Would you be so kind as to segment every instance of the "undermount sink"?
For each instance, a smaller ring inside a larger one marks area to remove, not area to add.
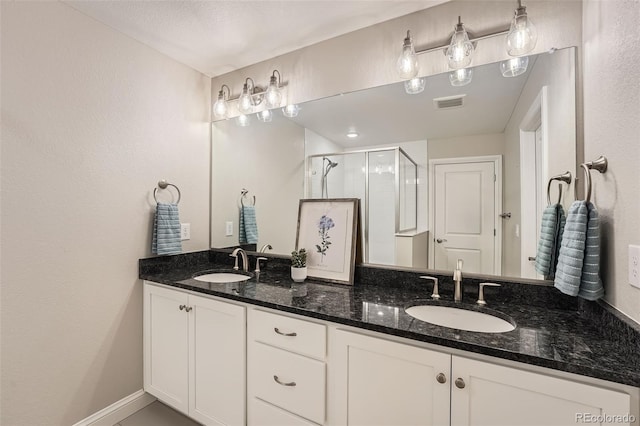
[[[416,319],[437,325],[461,330],[488,333],[500,333],[514,330],[516,327],[513,322],[488,313],[464,309],[458,307],[435,305],[422,305],[406,308],[405,312]]]
[[[227,283],[242,282],[251,279],[251,276],[241,274],[237,273],[225,272],[216,272],[200,275],[194,276],[193,279],[200,281],[214,283]]]

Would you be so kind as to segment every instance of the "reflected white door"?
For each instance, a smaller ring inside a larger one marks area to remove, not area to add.
[[[493,161],[475,162],[435,164],[434,169],[434,269],[449,270],[455,269],[456,259],[464,259],[463,271],[468,272],[495,274],[501,272],[495,270],[496,243],[495,226],[496,213],[495,208],[496,187],[495,176],[495,164]]]

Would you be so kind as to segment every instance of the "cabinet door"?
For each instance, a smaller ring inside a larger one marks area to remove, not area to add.
[[[329,391],[331,424],[344,425],[412,425],[449,425],[450,414],[449,405],[450,392],[449,377],[451,355],[340,330],[331,333],[330,346],[330,378]],[[445,378],[445,383],[438,383],[437,378],[440,373],[441,380]]]
[[[189,296],[190,359],[189,368],[189,413],[192,418],[206,425],[243,425],[245,421],[245,394],[246,346],[245,307],[197,296]]]
[[[452,426],[473,425],[509,426],[524,425],[574,425],[582,423],[608,424],[588,419],[603,415],[624,415],[630,413],[630,396],[624,393],[531,372],[453,356],[452,365],[451,420]],[[459,378],[465,383],[454,383]]]
[[[186,309],[188,298],[186,294],[150,285],[144,284],[144,318],[143,322],[144,334],[144,390],[162,401],[184,413],[188,413],[188,315]]]

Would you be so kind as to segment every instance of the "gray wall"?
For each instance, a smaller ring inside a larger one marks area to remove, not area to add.
[[[87,17],[60,2],[1,2],[2,58],[2,135],[1,168],[2,200],[1,257],[2,410],[1,425],[70,425],[142,388],[142,286],[138,276],[137,259],[149,256],[153,206],[153,189],[162,177],[176,183],[182,192],[181,219],[192,224],[192,240],[184,243],[185,252],[208,248],[209,197],[210,79]]]

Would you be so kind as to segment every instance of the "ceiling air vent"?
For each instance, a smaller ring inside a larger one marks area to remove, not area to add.
[[[465,94],[453,96],[448,97],[434,98],[433,101],[437,109],[443,109],[458,108],[463,106]]]

